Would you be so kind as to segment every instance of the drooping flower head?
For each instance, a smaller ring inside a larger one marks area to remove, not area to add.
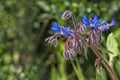
[[[65,36],[67,39],[65,43],[65,49],[63,53],[64,57],[67,59],[73,60],[76,55],[77,57],[77,54],[81,54],[82,52],[83,46],[82,42],[77,36],[74,32],[73,33],[70,27],[70,26],[63,28],[65,27],[60,26],[56,23],[54,23],[52,28],[51,29],[54,33],[55,31],[55,35],[52,36],[47,38],[46,41],[49,43],[54,45],[55,47],[57,44],[57,38],[61,36]]]
[[[72,12],[68,11],[66,11],[62,14],[61,18],[65,20],[69,19],[72,15]]]

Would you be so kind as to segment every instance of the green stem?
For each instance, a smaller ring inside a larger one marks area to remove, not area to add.
[[[111,77],[112,75],[113,80],[118,80],[118,78],[112,67],[110,66],[107,60],[103,57],[102,56],[96,47],[97,46],[91,45],[90,46],[96,56],[100,59],[101,59],[101,60],[106,68],[110,73]],[[79,36],[77,35],[83,42],[85,44],[87,44],[87,42],[85,42],[84,36],[83,38],[80,34]]]
[[[102,57],[102,56],[95,46],[93,45],[90,46],[93,51],[97,57],[102,59],[103,63],[107,69],[110,73],[113,79],[114,80],[118,80],[118,78],[114,71],[109,64],[107,60],[106,62],[106,59]]]

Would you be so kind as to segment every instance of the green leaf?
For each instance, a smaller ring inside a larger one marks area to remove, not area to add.
[[[85,45],[83,45],[84,49],[84,54],[86,59],[88,59],[87,55],[88,49],[89,48]]]
[[[98,49],[103,53],[108,53],[109,55],[109,53],[113,54],[114,53],[105,48],[100,45],[99,44]]]
[[[120,60],[116,59],[115,59],[114,63],[115,61],[114,66],[116,74],[118,74],[119,79],[120,77]]]
[[[114,53],[109,56],[115,57],[118,56],[119,53],[118,44],[115,38],[114,37],[113,33],[111,33],[110,35],[109,33],[109,37],[108,35],[106,46],[107,44],[107,49],[112,52]]]
[[[81,67],[77,59],[75,60],[76,64],[75,66],[75,63],[72,61],[71,61],[73,68],[77,76],[78,80],[84,80],[84,78]]]
[[[51,72],[50,78],[51,76],[50,80],[56,80],[57,79],[57,75],[58,75],[56,71],[55,67],[52,67]]]
[[[50,6],[46,3],[48,2],[42,1],[37,1],[36,3],[38,6],[46,11],[50,11]]]
[[[107,80],[105,71],[101,66],[100,68],[96,68],[96,80]]]

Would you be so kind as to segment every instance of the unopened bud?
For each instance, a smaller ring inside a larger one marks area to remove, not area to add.
[[[83,23],[79,22],[80,23],[77,23],[78,30],[76,31],[82,35],[86,33],[86,27]]]
[[[72,15],[72,12],[68,11],[66,11],[62,14],[61,18],[65,20],[69,19]]]
[[[93,30],[91,30],[90,33],[88,41],[90,41],[88,43],[95,45],[99,45],[101,42],[102,31],[101,30],[97,30],[97,32],[96,32]]]

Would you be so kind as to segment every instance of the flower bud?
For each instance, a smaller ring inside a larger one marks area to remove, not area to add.
[[[77,24],[78,30],[76,31],[82,35],[86,33],[86,29],[85,24],[84,24],[80,22]]]
[[[57,36],[56,35],[49,37],[44,40],[46,41],[50,44],[54,45],[56,47],[58,43],[57,40]]]
[[[98,29],[97,31],[93,30],[90,31],[89,38],[88,37],[87,41],[90,46],[91,44],[94,45],[99,45],[101,42],[102,31]]]
[[[81,40],[80,40],[76,43],[79,45],[76,45],[76,52],[79,54],[81,54],[83,49],[83,45]]]
[[[72,15],[72,12],[68,11],[65,11],[62,15],[62,17],[61,18],[65,20],[69,19]]]
[[[83,46],[82,41],[75,37],[69,37],[67,41],[65,43],[65,49],[63,53],[63,54],[65,58],[65,59],[69,60],[67,59],[73,60],[76,55],[77,57],[77,54],[81,54],[82,52]]]

